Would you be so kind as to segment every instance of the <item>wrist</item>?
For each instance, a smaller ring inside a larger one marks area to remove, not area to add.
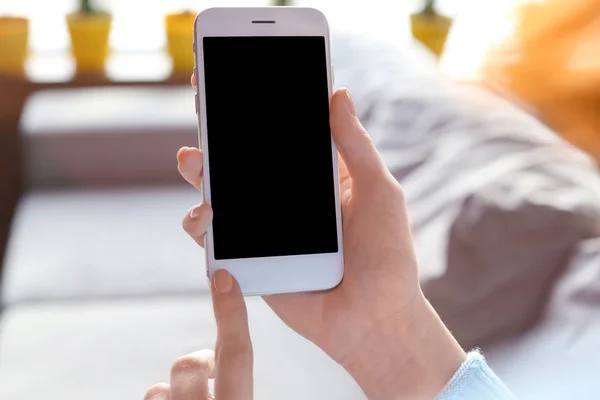
[[[407,312],[388,318],[370,330],[358,348],[346,357],[342,364],[359,385],[367,397],[372,400],[432,399],[440,392],[455,373],[466,358],[466,354],[458,344],[424,296],[420,295]]]

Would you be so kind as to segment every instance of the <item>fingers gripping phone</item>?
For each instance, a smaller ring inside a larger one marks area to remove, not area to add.
[[[251,295],[321,290],[335,287],[343,277],[343,256],[337,154],[331,135],[329,121],[329,102],[332,92],[332,80],[328,24],[323,14],[315,9],[287,7],[266,7],[262,8],[210,8],[197,15],[194,32],[196,103],[199,125],[199,140],[204,156],[203,197],[213,210],[213,222],[206,235],[206,261],[209,278],[219,269],[226,269],[237,279],[244,294]]]

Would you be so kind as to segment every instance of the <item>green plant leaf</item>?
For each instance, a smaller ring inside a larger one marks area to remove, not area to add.
[[[431,15],[436,13],[435,6],[435,0],[425,0],[425,3],[422,13],[427,14],[431,14]]]
[[[80,0],[80,10],[82,13],[89,14],[93,13],[94,11],[91,4],[91,0]]]

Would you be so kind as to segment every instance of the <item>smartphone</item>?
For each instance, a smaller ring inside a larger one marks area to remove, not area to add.
[[[245,296],[331,289],[338,285],[343,277],[343,254],[337,152],[331,136],[329,120],[329,104],[332,91],[332,76],[328,22],[323,14],[315,9],[290,7],[263,7],[259,8],[210,8],[197,15],[194,28],[196,103],[199,125],[199,142],[204,155],[203,197],[213,208],[213,220],[206,236],[206,265],[209,278],[219,269],[226,269],[237,279]]]

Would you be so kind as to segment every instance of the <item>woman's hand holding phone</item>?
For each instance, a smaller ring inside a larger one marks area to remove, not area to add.
[[[417,267],[402,189],[387,169],[355,113],[354,105],[347,90],[342,89],[335,92],[331,100],[331,122],[332,134],[340,155],[339,167],[342,208],[345,267],[344,278],[338,287],[325,292],[299,293],[264,296],[264,300],[287,325],[317,345],[351,374],[369,399],[431,399],[442,389],[465,359],[465,354],[424,297],[419,285]],[[226,397],[228,376],[243,376],[243,382],[251,378],[251,355],[245,307],[239,288],[233,279],[229,320],[237,318],[236,327],[245,326],[243,335],[232,335],[243,344],[232,348],[241,349],[240,361],[219,370],[219,363],[227,364],[226,351],[219,357],[219,346],[225,342],[220,335],[217,341],[217,372],[216,389],[217,400],[252,398],[251,384],[242,385],[247,392],[234,397]],[[183,228],[202,247],[204,235],[213,218],[210,205],[202,204],[191,209],[184,217]],[[202,152],[195,148],[182,148],[177,155],[179,171],[188,182],[200,189],[202,169]],[[231,279],[226,271],[218,271],[212,284],[219,335],[226,331],[220,324],[218,285],[220,279]],[[171,400],[188,399],[171,393]]]

